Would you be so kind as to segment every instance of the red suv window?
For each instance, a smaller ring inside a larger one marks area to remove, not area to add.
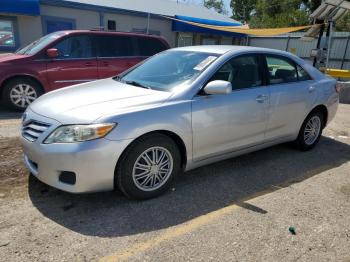
[[[98,36],[98,51],[99,49],[98,56],[101,57],[111,57],[132,56],[137,56],[133,42],[133,40],[131,36],[113,35],[104,35],[102,36]]]
[[[95,55],[93,51],[92,42],[90,36],[86,35],[74,35],[76,36],[71,36],[65,39],[54,46],[54,48],[58,49],[59,53],[59,58],[62,59],[88,58],[95,57]]]
[[[141,57],[142,56],[151,56],[158,53],[163,51],[167,49],[167,48],[164,43],[160,40],[154,38],[138,37],[138,44]]]

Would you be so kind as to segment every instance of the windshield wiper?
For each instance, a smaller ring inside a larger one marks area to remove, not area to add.
[[[148,89],[152,89],[151,87],[144,85],[136,81],[124,81],[124,83],[135,86],[144,88]]]

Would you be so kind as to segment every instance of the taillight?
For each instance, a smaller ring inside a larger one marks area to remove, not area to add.
[[[337,93],[340,93],[341,87],[341,83],[337,82],[335,86],[335,89]]]

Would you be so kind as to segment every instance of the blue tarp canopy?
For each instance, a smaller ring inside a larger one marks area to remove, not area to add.
[[[185,32],[190,32],[207,34],[216,35],[230,36],[239,37],[245,37],[246,35],[244,34],[234,33],[215,30],[201,27],[194,25],[189,24],[179,21],[173,20],[172,25],[172,30],[174,31]],[[241,26],[242,24],[238,22],[228,22],[206,19],[199,18],[177,15],[176,14],[175,18],[181,20],[186,21],[203,24],[218,26]]]
[[[39,0],[0,0],[0,13],[18,14],[27,15],[37,16],[40,15],[40,7]]]

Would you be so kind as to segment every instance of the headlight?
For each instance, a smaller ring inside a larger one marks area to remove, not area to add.
[[[70,143],[86,141],[104,137],[117,125],[114,123],[102,123],[104,124],[81,125],[73,125],[63,126],[59,127],[55,130],[46,138],[44,142],[45,144],[58,143]]]

